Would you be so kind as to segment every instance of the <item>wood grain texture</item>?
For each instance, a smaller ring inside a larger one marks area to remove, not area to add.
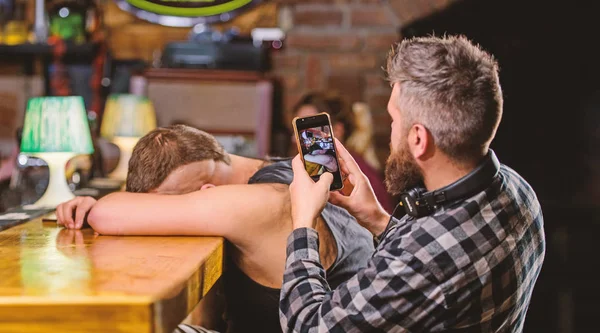
[[[54,224],[37,219],[0,232],[0,332],[46,332],[50,330],[64,332],[169,332],[188,315],[221,275],[223,268],[223,239],[218,237],[124,237],[96,236],[90,228],[79,231],[62,229]]]

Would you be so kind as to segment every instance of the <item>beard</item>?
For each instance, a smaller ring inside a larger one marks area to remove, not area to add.
[[[397,195],[419,185],[423,180],[422,172],[408,148],[407,143],[401,145],[397,151],[392,151],[386,162],[385,175],[385,184],[388,192],[393,195]]]

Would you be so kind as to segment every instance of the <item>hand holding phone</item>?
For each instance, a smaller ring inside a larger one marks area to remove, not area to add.
[[[299,155],[292,160],[292,167],[294,175],[293,180],[289,187],[291,209],[292,225],[294,229],[303,228],[315,228],[317,219],[326,205],[329,198],[330,194],[336,192],[330,192],[330,188],[333,181],[333,174],[326,172],[321,175],[320,179],[316,182],[306,173],[304,163]]]
[[[345,208],[349,213],[355,217],[358,223],[375,235],[380,235],[387,226],[390,216],[383,208],[377,199],[370,183],[366,175],[361,171],[359,166],[351,155],[340,142],[336,142],[337,149],[341,162],[340,166],[345,177],[346,184],[343,191],[330,193],[329,200],[332,204]]]
[[[293,122],[293,126],[300,155],[304,164],[305,169],[314,181],[318,181],[321,175],[326,172],[330,172],[333,176],[333,182],[330,187],[331,191],[339,190],[343,188],[343,182],[339,165],[332,128],[328,113],[320,113],[312,116],[294,118]]]

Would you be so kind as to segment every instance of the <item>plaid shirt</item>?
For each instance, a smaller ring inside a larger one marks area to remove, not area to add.
[[[539,274],[545,254],[545,243],[542,212],[534,191],[516,172],[505,166],[501,166],[499,173],[487,189],[467,199],[454,202],[439,208],[433,215],[416,219],[406,216],[399,220],[392,218],[386,234],[382,238],[366,267],[332,292],[326,281],[325,272],[320,262],[318,233],[313,229],[301,228],[293,231],[288,240],[286,269],[280,298],[280,322],[285,332],[521,332],[535,282]]]

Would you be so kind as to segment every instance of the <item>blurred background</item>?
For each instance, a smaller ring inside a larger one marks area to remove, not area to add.
[[[534,187],[541,202],[546,222],[547,255],[526,320],[525,332],[573,333],[595,331],[595,302],[600,296],[595,272],[600,204],[600,114],[599,53],[594,46],[598,31],[593,17],[598,12],[591,3],[505,0],[326,0],[218,1],[198,3],[181,15],[181,8],[151,6],[146,0],[0,0],[0,212],[35,201],[44,192],[48,176],[44,161],[18,154],[19,134],[27,101],[32,96],[83,96],[96,152],[72,160],[67,167],[67,180],[74,191],[84,189],[92,179],[105,177],[117,167],[121,147],[99,132],[109,95],[130,94],[145,97],[152,102],[158,127],[182,122],[214,133],[230,152],[252,157],[289,156],[293,151],[291,120],[305,94],[314,92],[335,93],[340,103],[325,103],[327,112],[342,115],[338,118],[354,151],[373,169],[374,179],[379,179],[389,151],[390,119],[385,109],[391,91],[382,68],[392,43],[407,37],[463,33],[497,57],[505,102],[502,122],[493,145],[501,161],[518,171]]]

